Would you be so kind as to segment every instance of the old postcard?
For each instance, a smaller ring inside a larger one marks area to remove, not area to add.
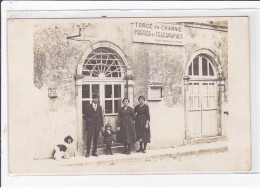
[[[247,172],[251,170],[250,135],[249,51],[248,17],[188,17],[186,18],[132,18],[66,19],[8,19],[8,102],[9,123],[8,127],[9,141],[9,173],[14,174],[104,174],[169,173]]]

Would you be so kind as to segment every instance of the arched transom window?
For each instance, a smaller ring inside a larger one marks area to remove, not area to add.
[[[202,77],[215,77],[216,75],[214,68],[211,61],[206,57],[204,56],[197,56],[197,57],[193,59],[193,60],[189,66],[188,73],[189,76]]]
[[[97,48],[89,54],[87,58],[85,59],[82,70],[82,75],[93,77],[105,77],[110,78],[108,77],[116,78],[123,77],[124,71],[124,67],[123,62],[119,55],[109,49],[105,48]]]

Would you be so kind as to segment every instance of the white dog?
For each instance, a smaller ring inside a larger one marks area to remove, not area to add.
[[[55,146],[54,151],[54,160],[59,160],[63,158],[64,159],[70,159],[69,155],[67,151],[67,146],[63,144],[59,144]],[[68,136],[64,138],[64,142],[67,144],[69,144],[73,143],[74,140],[73,139],[71,136]]]

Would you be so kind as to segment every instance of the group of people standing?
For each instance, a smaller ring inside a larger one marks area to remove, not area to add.
[[[145,104],[145,97],[140,95],[138,99],[139,103],[134,109],[129,106],[129,99],[125,98],[122,100],[123,105],[120,109],[118,113],[117,134],[117,142],[124,144],[123,154],[130,154],[132,145],[134,145],[136,141],[139,141],[140,146],[137,152],[146,153],[146,149],[147,143],[150,143],[150,117],[149,108],[147,104]],[[86,120],[87,142],[87,152],[86,157],[90,156],[91,143],[93,139],[93,147],[92,156],[98,156],[97,151],[97,145],[99,134],[102,130],[103,125],[104,127],[102,112],[102,106],[98,105],[99,97],[97,96],[93,96],[93,100],[91,104],[86,107],[84,114],[84,119]],[[110,148],[108,144],[107,150],[112,154],[111,149],[112,138],[110,138],[108,142],[110,143]],[[112,130],[107,132],[108,137],[112,137],[112,134],[116,132]]]

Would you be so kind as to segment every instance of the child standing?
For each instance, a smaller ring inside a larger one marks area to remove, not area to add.
[[[113,137],[114,136],[112,135],[117,133],[112,130],[112,126],[110,124],[106,124],[104,134],[103,132],[104,140],[104,144],[106,144],[106,155],[113,155],[111,148],[112,145],[114,141]]]

